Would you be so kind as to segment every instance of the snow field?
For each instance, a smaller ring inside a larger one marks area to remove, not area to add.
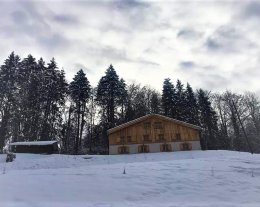
[[[169,207],[178,206],[208,206],[212,207],[219,206],[260,206],[260,155],[252,155],[248,153],[244,153],[225,151],[191,151],[187,152],[180,152],[108,156],[104,155],[96,156],[43,155],[23,154],[17,154],[17,158],[14,162],[5,164],[3,155],[0,155],[0,206],[21,207],[71,207],[96,206],[100,207],[149,206]],[[125,167],[126,174],[122,174]]]

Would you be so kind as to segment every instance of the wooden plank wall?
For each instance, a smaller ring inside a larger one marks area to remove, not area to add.
[[[165,142],[180,141],[195,141],[199,140],[199,130],[182,125],[171,122],[167,120],[161,119],[157,117],[152,117],[143,121],[127,127],[110,134],[109,137],[109,145],[126,144],[136,144],[149,143],[164,142],[161,140],[159,140],[159,134],[163,134]],[[157,129],[153,126],[156,121],[162,123],[162,129]],[[143,140],[144,135],[149,135],[150,140],[146,142]],[[151,124],[149,128],[144,128],[144,123],[150,123]],[[176,134],[180,134],[181,140],[177,140]]]

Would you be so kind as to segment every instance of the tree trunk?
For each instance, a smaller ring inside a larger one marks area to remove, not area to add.
[[[68,152],[68,145],[71,131],[71,127],[70,124],[71,126],[71,121],[72,107],[70,106],[69,110],[69,114],[67,128],[66,136],[65,143],[65,151]]]
[[[75,145],[74,150],[75,154],[78,154],[79,142],[80,127],[80,103],[78,103],[77,118],[77,131]]]
[[[92,152],[92,146],[93,142],[92,144],[93,138],[93,127],[94,123],[92,122],[94,122],[93,115],[94,111],[93,100],[93,95],[91,98],[91,107],[90,120],[91,124],[90,125],[90,140],[89,147],[89,151]]]
[[[0,128],[0,152],[1,152],[3,147],[4,147],[6,139],[7,129],[8,123],[10,116],[9,109],[5,109],[4,114],[2,118],[2,120]]]
[[[46,128],[48,128],[47,124],[48,126],[48,120],[50,111],[50,107],[51,103],[49,100],[49,98],[47,101],[45,110],[44,115],[43,123],[41,133],[40,140],[46,140],[47,137],[47,139],[49,138],[48,135],[49,131],[48,133],[49,130]]]
[[[81,121],[80,134],[79,145],[81,149],[82,146],[82,136],[85,123],[84,117],[85,115],[86,105],[87,104],[83,103],[83,109],[81,113],[82,113],[81,116]]]

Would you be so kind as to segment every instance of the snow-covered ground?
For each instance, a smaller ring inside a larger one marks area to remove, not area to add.
[[[244,153],[225,151],[191,151],[189,152],[180,152],[147,154],[100,156],[37,155],[29,154],[18,154],[14,162],[5,164],[4,155],[0,155],[0,207],[86,207],[90,206],[101,207],[194,207],[219,207],[227,206],[260,207],[260,155],[252,155],[248,153]],[[125,168],[126,174],[122,174]]]

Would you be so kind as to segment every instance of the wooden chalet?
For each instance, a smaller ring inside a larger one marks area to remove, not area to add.
[[[200,134],[201,128],[197,126],[181,121],[164,116],[156,114],[150,114],[145,116],[144,116],[128,122],[108,130],[109,142],[109,154],[126,154],[156,152],[181,151],[180,150],[201,150],[200,141]]]

